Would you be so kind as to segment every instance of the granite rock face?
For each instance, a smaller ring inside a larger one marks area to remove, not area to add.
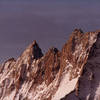
[[[97,37],[97,39],[95,43],[93,45],[90,51],[86,64],[84,66],[82,74],[80,78],[79,78],[77,90],[77,94],[76,96],[76,91],[71,92],[71,93],[62,99],[63,100],[72,100],[74,99],[72,98],[77,98],[73,100],[99,100],[100,100],[100,32]]]
[[[16,61],[13,57],[5,62],[1,65],[0,66],[0,100],[99,100],[100,98],[100,61],[99,63],[100,55],[100,31],[83,33],[81,29],[75,29],[72,33],[68,41],[66,42],[61,51],[60,52],[57,48],[51,47],[45,55],[43,55],[42,51],[39,47],[39,46],[35,41],[26,48],[26,49]]]

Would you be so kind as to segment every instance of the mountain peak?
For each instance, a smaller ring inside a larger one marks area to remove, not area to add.
[[[88,100],[95,100],[100,97],[100,77],[99,79],[100,73],[100,31],[83,33],[81,29],[75,29],[72,33],[69,39],[65,44],[62,49],[62,51],[60,51],[56,48],[53,47],[49,49],[47,53],[43,56],[43,54],[37,42],[33,41],[24,51],[20,57],[15,61],[13,58],[7,61],[3,66],[1,64],[0,73],[0,100],[74,100],[72,99],[79,100],[87,100],[88,97]]]
[[[39,46],[36,41],[35,39],[33,42],[33,43],[30,44],[23,53],[22,56],[31,56],[32,59],[36,59],[36,60],[42,57],[43,55],[43,54]]]
[[[78,28],[74,29],[73,33],[83,33],[82,29],[76,29]]]

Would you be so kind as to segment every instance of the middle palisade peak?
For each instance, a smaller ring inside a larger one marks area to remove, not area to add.
[[[83,34],[83,32],[79,29],[75,29],[72,33],[69,39],[65,44],[62,49],[62,51],[60,51],[56,48],[53,47],[49,49],[47,53],[43,56],[42,52],[38,45],[36,41],[33,41],[25,50],[22,54],[16,61],[13,59],[8,60],[7,63],[0,67],[2,68],[0,72],[0,88],[1,92],[0,99],[7,100],[35,100],[74,100],[72,99],[66,99],[67,96],[70,96],[70,92],[72,95],[75,90],[75,97],[79,95],[79,99],[81,97],[80,93],[83,94],[85,93],[86,95],[85,97],[87,98],[87,93],[88,94],[92,96],[94,92],[94,96],[96,92],[97,91],[92,91],[97,89],[97,84],[95,87],[92,76],[97,76],[94,80],[96,84],[100,83],[99,77],[100,75],[99,61],[100,57],[99,58],[100,50],[100,32],[88,32]],[[85,81],[82,79],[82,73],[83,75],[85,71]],[[86,66],[84,65],[88,65],[91,66],[86,68],[90,70],[85,70]],[[79,87],[83,85],[84,89]],[[88,86],[88,90],[85,90],[87,86]],[[82,82],[86,82],[85,85]],[[99,90],[98,93],[100,93]],[[90,65],[93,64],[92,66]],[[89,84],[92,83],[91,85]]]

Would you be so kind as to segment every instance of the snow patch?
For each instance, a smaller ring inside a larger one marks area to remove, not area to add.
[[[75,87],[78,81],[78,77],[74,79],[70,80],[72,81],[69,80],[70,74],[68,72],[63,78],[58,89],[56,93],[53,97],[52,100],[59,100],[64,97],[75,89]]]

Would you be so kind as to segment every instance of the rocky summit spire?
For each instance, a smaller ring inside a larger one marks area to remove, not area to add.
[[[43,54],[36,41],[34,40],[32,44],[29,45],[23,53],[22,56],[27,56],[25,57],[30,56],[33,58],[31,59],[36,59],[36,60],[42,57],[43,55]]]
[[[30,80],[32,76],[33,77],[35,76],[32,75],[34,72],[33,66],[34,68],[37,66],[34,66],[33,62],[36,63],[38,59],[40,59],[43,55],[41,50],[38,45],[36,41],[32,41],[34,42],[32,43],[26,48],[22,54],[16,61],[15,65],[14,66],[14,70],[12,69],[13,70],[15,74],[14,74],[16,78],[15,83],[16,85],[17,83],[16,87],[19,88],[19,86],[21,86],[23,82],[27,80],[27,79]]]

